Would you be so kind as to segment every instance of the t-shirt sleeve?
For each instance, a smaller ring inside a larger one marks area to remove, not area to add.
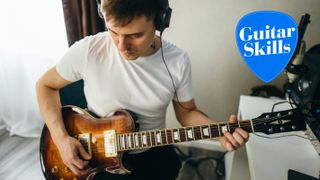
[[[193,98],[192,85],[192,73],[190,60],[188,55],[185,53],[183,57],[182,70],[181,72],[182,76],[181,80],[177,86],[176,92],[178,97],[174,96],[174,100],[177,101],[184,102],[189,101]]]
[[[66,80],[72,82],[82,79],[88,55],[88,49],[90,37],[87,37],[73,44],[67,51],[58,63],[57,62],[56,68],[58,73]]]

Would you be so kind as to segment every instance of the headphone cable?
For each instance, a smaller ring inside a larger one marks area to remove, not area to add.
[[[201,111],[196,108],[196,109],[186,107],[182,105],[177,94],[176,87],[176,86],[173,79],[172,75],[168,67],[164,57],[163,50],[162,36],[162,32],[160,32],[160,44],[162,60],[165,66],[171,80],[174,90],[174,97],[178,100],[175,102],[177,102],[179,106],[186,110],[191,111],[195,111],[199,112],[205,116],[208,117],[208,115]]]

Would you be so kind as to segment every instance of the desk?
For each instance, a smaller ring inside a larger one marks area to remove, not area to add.
[[[320,157],[315,150],[310,141],[299,137],[293,136],[271,139],[260,137],[252,133],[251,132],[249,140],[246,144],[249,168],[251,180],[288,180],[287,173],[289,168],[315,177],[319,177],[320,169]],[[240,99],[239,106],[238,117],[243,120],[257,117],[264,112],[270,112],[273,104],[282,100],[278,100],[247,96],[241,96]],[[270,137],[276,137],[289,134],[291,135],[295,134],[305,136],[303,131],[297,131],[295,132],[290,132],[266,135],[262,133],[256,133],[258,134]],[[283,110],[292,108],[287,104],[275,106],[275,111]]]

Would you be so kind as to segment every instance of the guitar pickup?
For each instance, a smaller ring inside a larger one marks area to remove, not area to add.
[[[117,157],[118,154],[117,153],[116,135],[115,130],[106,130],[108,131],[104,131],[104,145],[105,153],[105,157]]]
[[[78,137],[78,139],[85,149],[90,155],[92,154],[91,141],[92,138],[90,137],[92,137],[90,133],[82,133],[84,134],[79,134]]]

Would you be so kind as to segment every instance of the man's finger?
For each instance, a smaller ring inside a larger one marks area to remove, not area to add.
[[[222,145],[226,150],[230,152],[234,150],[234,149],[231,143],[227,141],[229,140],[226,139],[226,137],[220,137],[219,140]]]
[[[249,137],[249,133],[244,130],[240,128],[236,128],[235,131],[236,132],[239,134],[241,135],[239,136],[242,136],[245,141],[248,141]]]
[[[236,115],[232,115],[229,117],[229,121],[227,122],[232,123],[236,123],[237,121],[237,116]]]
[[[90,160],[91,159],[91,155],[88,153],[87,152],[83,147],[82,145],[81,145],[77,147],[81,158],[85,160]]]
[[[245,140],[244,139],[239,133],[235,132],[232,134],[232,135],[239,145],[242,146],[244,144]]]
[[[229,142],[233,145],[234,149],[240,146],[239,145],[238,143],[234,138],[229,132],[226,132],[224,135]]]

